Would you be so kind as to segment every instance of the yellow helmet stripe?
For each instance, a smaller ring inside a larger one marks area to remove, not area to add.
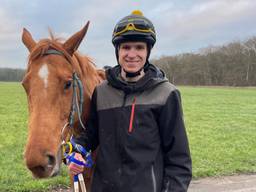
[[[114,33],[114,37],[119,35],[128,31],[134,31],[132,30],[140,32],[151,33],[155,34],[155,32],[151,29],[140,29],[136,28],[134,24],[132,23],[128,23],[124,29],[118,32]]]

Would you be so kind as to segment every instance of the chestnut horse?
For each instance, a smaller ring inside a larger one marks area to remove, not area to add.
[[[72,76],[75,71],[82,82],[84,91],[83,94],[83,110],[82,119],[86,120],[88,116],[91,96],[95,86],[101,82],[105,77],[104,71],[96,69],[90,58],[81,55],[76,51],[87,31],[89,25],[89,21],[82,30],[76,33],[63,43],[62,43],[51,34],[51,39],[43,39],[38,42],[34,40],[29,32],[24,27],[22,37],[22,41],[28,49],[30,53],[28,63],[27,71],[23,80],[22,84],[25,89],[27,95],[29,114],[28,137],[24,156],[26,165],[35,178],[45,178],[54,176],[59,173],[62,160],[62,152],[61,147],[63,127],[68,121],[71,108],[73,91],[72,86]],[[76,114],[74,130],[68,130],[69,134],[79,134],[77,116]],[[88,175],[85,182],[87,187],[90,185]]]

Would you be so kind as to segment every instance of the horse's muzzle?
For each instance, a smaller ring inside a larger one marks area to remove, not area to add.
[[[61,158],[61,154],[62,153],[58,152],[57,156],[55,156],[49,153],[43,154],[39,156],[31,158],[31,157],[25,159],[27,167],[32,173],[35,178],[44,178],[56,176],[60,172]]]

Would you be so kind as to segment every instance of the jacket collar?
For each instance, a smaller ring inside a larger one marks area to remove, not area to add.
[[[120,78],[121,69],[120,65],[114,66],[116,67],[111,68],[106,71],[106,76],[109,84],[114,87],[122,90],[127,94],[144,91],[145,90],[150,88],[160,83],[168,81],[165,76],[164,72],[160,70],[160,69],[153,65],[148,63],[149,67],[148,68],[145,72],[145,74],[141,79],[134,83],[130,83],[125,81]]]

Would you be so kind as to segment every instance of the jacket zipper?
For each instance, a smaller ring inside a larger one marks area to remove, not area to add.
[[[153,192],[156,192],[156,179],[154,170],[154,166],[152,165],[151,169],[151,173],[153,186]]]
[[[131,133],[133,129],[133,125],[134,117],[135,107],[136,97],[134,97],[132,104],[131,114],[130,117],[130,121],[129,126],[128,133]]]
[[[128,95],[125,93],[124,96],[122,106],[123,108],[125,106],[126,100]]]

